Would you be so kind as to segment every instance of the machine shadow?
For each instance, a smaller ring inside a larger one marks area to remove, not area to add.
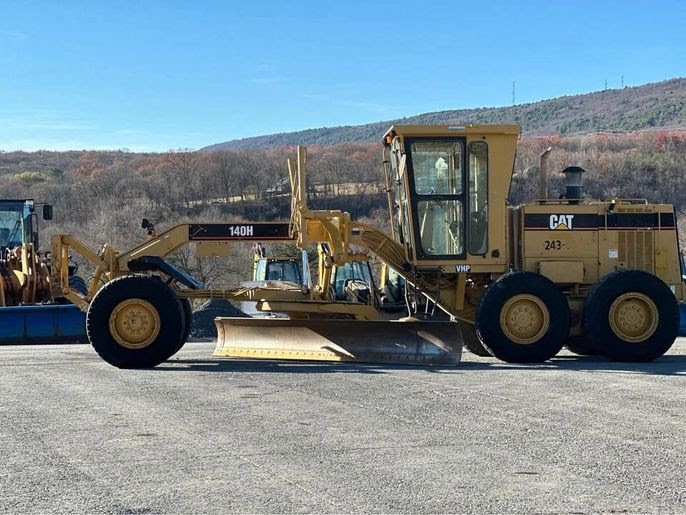
[[[547,362],[539,364],[511,364],[493,361],[476,362],[464,361],[458,366],[463,369],[474,370],[534,370],[543,372],[548,371],[571,371],[584,372],[625,373],[644,375],[686,375],[686,355],[665,355],[653,362],[644,363],[628,362],[617,362],[609,361],[601,357],[591,356],[558,356]]]
[[[227,358],[218,358],[214,359],[180,359],[168,361],[152,370],[159,371],[185,371],[190,370],[208,372],[264,372],[301,374],[312,373],[316,374],[331,373],[381,374],[396,370],[424,370],[430,372],[453,370],[457,367],[439,367],[426,365],[380,364],[344,362],[331,362],[271,360],[246,360]]]
[[[354,373],[359,374],[381,374],[405,370],[421,371],[432,374],[452,374],[478,370],[487,371],[505,370],[514,372],[522,370],[535,371],[542,373],[554,371],[625,373],[644,375],[686,375],[686,355],[666,355],[653,362],[647,363],[634,363],[612,362],[596,357],[561,356],[543,364],[511,364],[493,360],[485,361],[469,361],[469,358],[454,366],[440,366],[409,364],[384,364],[336,362],[272,361],[230,359],[226,358],[206,359],[173,359],[152,370],[163,372],[179,371],[269,373],[320,374]]]

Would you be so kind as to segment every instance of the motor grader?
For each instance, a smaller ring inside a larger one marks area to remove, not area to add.
[[[665,353],[675,340],[679,324],[679,301],[684,300],[674,209],[669,205],[617,199],[593,202],[582,201],[579,167],[566,168],[567,190],[559,199],[544,198],[515,207],[507,203],[520,127],[516,125],[421,126],[401,125],[390,128],[383,138],[383,164],[392,229],[390,234],[352,219],[347,212],[307,208],[306,150],[299,146],[296,158],[288,161],[292,198],[291,220],[287,223],[181,224],[122,254],[108,244],[96,253],[70,235],[53,237],[53,260],[61,266],[70,249],[82,253],[96,264],[96,274],[87,295],[81,296],[69,288],[64,266],[53,267],[55,288],[86,311],[88,336],[98,354],[118,367],[150,367],[162,362],[180,349],[187,321],[180,299],[202,297],[256,300],[261,309],[289,313],[289,320],[216,319],[219,335],[215,355],[252,358],[403,362],[441,364],[458,362],[463,341],[476,351],[509,362],[542,362],[556,355],[565,344],[581,353],[597,353],[617,361],[652,361]],[[396,321],[378,321],[374,311],[361,304],[335,302],[313,294],[305,301],[300,293],[266,288],[209,291],[163,258],[183,244],[197,244],[199,254],[225,255],[232,240],[292,240],[299,248],[323,242],[329,251],[328,266],[341,265],[354,259],[361,250],[372,253],[403,277],[408,286],[450,316],[449,321],[424,321],[418,316]]]

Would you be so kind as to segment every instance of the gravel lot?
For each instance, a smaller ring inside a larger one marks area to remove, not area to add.
[[[190,343],[171,361],[151,371],[122,371],[103,363],[87,345],[0,347],[0,512],[107,512],[130,513],[185,512],[626,512],[686,512],[686,340],[680,339],[666,356],[652,364],[621,364],[564,355],[547,364],[533,367],[509,365],[465,353],[463,364],[454,368],[433,368],[231,361],[211,358],[211,343]]]

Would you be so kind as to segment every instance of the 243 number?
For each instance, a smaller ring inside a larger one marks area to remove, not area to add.
[[[560,250],[562,246],[562,242],[559,240],[546,240],[545,243],[545,250]]]

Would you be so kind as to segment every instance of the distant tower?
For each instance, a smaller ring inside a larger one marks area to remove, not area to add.
[[[512,104],[514,107],[515,103],[515,81],[512,81]]]
[[[606,91],[608,89],[607,84],[607,79],[605,79],[604,86],[604,91]]]
[[[621,87],[624,88],[624,77],[622,74],[621,79]]]

